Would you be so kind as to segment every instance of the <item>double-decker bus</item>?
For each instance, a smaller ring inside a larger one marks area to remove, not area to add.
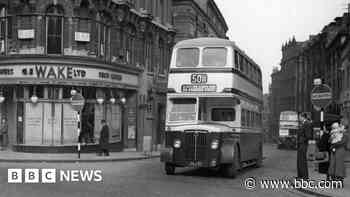
[[[298,113],[294,111],[283,111],[280,113],[279,126],[279,137],[278,148],[297,149],[297,131],[299,128],[299,122]]]
[[[262,162],[262,126],[261,122],[262,102],[262,90],[261,71],[258,65],[251,59],[231,41],[217,38],[198,38],[178,42],[173,50],[168,82],[167,107],[165,139],[165,146],[161,153],[161,160],[165,165],[166,174],[174,174],[176,167],[184,167],[188,166],[214,168],[221,169],[227,176],[234,177],[241,168],[250,165],[260,166]]]

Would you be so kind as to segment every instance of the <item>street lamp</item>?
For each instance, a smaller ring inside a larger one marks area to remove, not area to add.
[[[34,102],[34,104],[38,102],[38,97],[36,95],[36,86],[34,86],[33,89],[33,94],[30,99],[32,102],[33,104]]]
[[[116,100],[113,96],[111,99],[110,97],[110,101],[113,105],[116,101]]]
[[[35,94],[33,95],[32,95],[30,99],[31,99],[32,103],[34,103],[34,104],[38,102],[38,98]]]
[[[97,99],[97,103],[99,104],[103,104],[104,100],[105,99],[100,97],[98,98]]]
[[[0,99],[0,103],[3,103],[5,99],[5,98],[2,94],[1,92]]]
[[[121,98],[120,99],[121,103],[124,104],[126,103],[126,99],[127,98],[123,97]]]
[[[115,100],[112,88],[110,91],[110,100],[109,98],[110,103],[114,104],[116,102],[116,98]]]
[[[71,96],[76,95],[77,91],[77,89],[76,91],[73,87],[70,92],[71,95],[73,95]]]

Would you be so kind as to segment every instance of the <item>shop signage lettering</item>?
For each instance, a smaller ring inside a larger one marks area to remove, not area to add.
[[[137,75],[117,72],[111,71],[108,69],[103,69],[93,68],[88,66],[68,65],[44,64],[32,64],[30,65],[13,65],[5,67],[0,67],[0,80],[5,80],[7,84],[6,79],[11,79],[18,80],[22,79],[29,80],[37,79],[42,80],[54,80],[55,84],[57,79],[57,81],[68,81],[73,80],[77,82],[80,81],[84,83],[90,80],[96,82],[121,83],[136,86],[138,85],[138,79]],[[8,83],[12,83],[12,81],[8,81]]]
[[[104,79],[109,79],[121,81],[122,79],[122,75],[116,74],[111,74],[107,72],[99,72],[99,78]]]
[[[36,66],[33,68],[26,68],[22,69],[22,74],[28,76],[35,76],[38,78],[57,79],[66,79],[81,78],[85,78],[86,74],[86,71],[82,69],[78,69],[70,66]]]

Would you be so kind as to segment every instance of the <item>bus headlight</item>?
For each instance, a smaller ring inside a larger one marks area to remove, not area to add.
[[[179,139],[175,139],[174,142],[173,146],[175,147],[173,148],[180,148],[181,146],[181,141]]]
[[[214,139],[211,143],[211,149],[215,149],[213,150],[218,149],[219,145],[219,141],[216,139]]]

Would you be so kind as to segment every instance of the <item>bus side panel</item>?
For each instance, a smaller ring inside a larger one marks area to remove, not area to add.
[[[262,134],[260,133],[247,132],[244,132],[240,133],[240,144],[239,142],[240,148],[240,155],[241,161],[246,161],[260,158],[261,156],[262,158],[260,147],[262,144]]]

